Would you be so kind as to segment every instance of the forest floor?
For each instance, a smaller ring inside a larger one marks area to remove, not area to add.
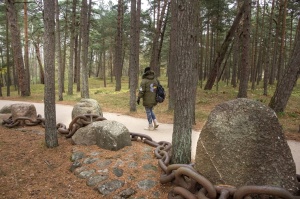
[[[63,136],[58,136],[59,146],[49,150],[44,143],[44,129],[38,126],[32,127],[23,127],[10,129],[0,125],[0,199],[15,199],[20,198],[24,199],[31,198],[74,198],[78,199],[87,198],[114,198],[120,194],[120,190],[133,187],[137,191],[131,198],[167,198],[167,194],[171,189],[171,184],[163,185],[159,183],[161,171],[158,167],[157,160],[154,156],[147,160],[147,164],[153,165],[154,171],[148,171],[144,172],[142,167],[132,169],[126,166],[121,167],[124,173],[122,178],[125,183],[124,187],[120,188],[114,193],[107,195],[100,194],[96,187],[94,188],[87,185],[86,179],[81,179],[69,170],[72,164],[71,157],[75,146]],[[138,165],[145,165],[143,158],[144,154],[142,148],[150,146],[138,141],[133,143],[126,151],[127,157],[131,156]],[[116,157],[125,158],[124,151],[104,151],[96,146],[76,146],[78,150],[87,154],[92,150],[104,153],[106,157]],[[137,188],[136,184],[138,180],[149,179],[153,179],[157,185],[145,191]],[[110,174],[108,180],[117,178]],[[135,179],[130,182],[129,177]]]
[[[103,196],[96,190],[86,185],[86,180],[78,178],[75,174],[69,171],[71,164],[72,166],[71,158],[74,147],[70,142],[63,137],[59,137],[59,146],[53,149],[48,149],[45,145],[45,141],[44,129],[40,127],[35,127],[17,128],[9,129],[0,125],[0,199],[33,198],[111,198],[114,196]],[[139,105],[137,113],[132,114],[128,112],[128,93],[124,92],[118,93],[99,89],[93,92],[92,99],[96,99],[103,108],[103,112],[116,112],[135,117],[145,118],[144,109]],[[232,99],[235,93],[229,92],[212,92],[202,91],[198,93],[201,97],[197,102],[196,106],[197,114],[196,112],[197,123],[193,128],[197,130],[202,129],[208,114],[220,102]],[[288,140],[300,141],[300,134],[298,131],[300,123],[299,94],[291,97],[285,114],[279,114],[279,120],[283,127],[284,133]],[[151,177],[157,181],[157,185],[146,191],[141,191],[134,194],[131,198],[167,198],[167,194],[171,189],[171,184],[163,185],[158,182],[161,172],[159,168]],[[173,113],[168,111],[167,103],[163,103],[156,109],[156,113],[159,117],[161,123],[172,123],[173,119]],[[138,164],[142,164],[143,159],[137,158],[143,156],[143,150],[140,149],[146,144],[139,142],[134,142],[130,149],[134,155],[135,160]],[[26,98],[14,97],[3,97],[3,100],[14,100],[38,102],[43,102],[43,91],[41,90],[36,94]],[[131,176],[136,176],[136,179],[145,179],[149,177],[149,172],[143,172],[123,167],[124,174]],[[270,97],[252,94],[251,98],[267,103]],[[59,103],[63,104],[73,105],[81,98],[74,96],[68,100]],[[158,166],[157,159],[153,156],[149,160],[149,164]],[[108,156],[122,157],[122,151],[116,151]],[[86,152],[93,149],[90,147],[84,147],[79,150]],[[151,196],[148,195],[151,193],[159,193]]]
[[[6,199],[25,198],[114,198],[113,194],[105,196],[101,195],[97,190],[86,185],[86,180],[78,178],[73,173],[69,171],[72,164],[71,159],[72,151],[74,151],[74,145],[62,136],[59,136],[59,146],[53,149],[49,149],[45,146],[44,141],[45,137],[43,128],[38,126],[32,127],[14,128],[10,129],[0,125],[0,198]],[[146,191],[138,191],[130,198],[167,198],[167,194],[172,188],[170,184],[165,185],[159,184],[159,179],[161,172],[159,168],[151,177],[157,180],[157,185]],[[133,170],[126,167],[122,168],[126,176],[135,176],[136,179],[145,179],[149,178],[149,172],[143,172],[139,170]],[[142,157],[144,152],[140,148],[145,143],[136,142],[129,148],[134,154],[135,160],[139,164],[143,159],[136,157]],[[286,133],[286,138],[290,140],[295,140],[300,142],[300,133]],[[113,151],[109,156],[120,157],[124,156],[121,151]],[[154,156],[148,160],[152,165],[157,165],[157,160]],[[91,147],[81,147],[80,150],[86,153],[91,150]],[[157,197],[152,196],[155,192]]]

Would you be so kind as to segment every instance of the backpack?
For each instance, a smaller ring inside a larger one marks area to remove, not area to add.
[[[164,101],[166,95],[163,87],[157,79],[158,83],[158,85],[156,91],[156,102],[161,103]]]

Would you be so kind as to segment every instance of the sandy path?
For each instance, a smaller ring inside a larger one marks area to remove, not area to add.
[[[146,119],[138,118],[131,117],[131,116],[114,113],[110,113],[104,112],[103,115],[106,119],[111,120],[117,121],[123,124],[127,127],[130,132],[140,133],[149,135],[154,141],[165,141],[172,142],[172,138],[173,126],[172,124],[160,124],[158,130],[152,131],[143,130],[147,124]],[[64,105],[56,104],[56,123],[62,123],[68,126],[71,121],[71,114],[73,107],[68,105]],[[300,174],[300,142],[288,140],[288,144],[290,147],[296,166],[297,174]],[[27,103],[34,104],[36,108],[38,114],[40,114],[44,117],[44,103],[38,103],[24,102],[4,100],[0,100],[0,110],[3,106],[18,103]],[[199,135],[199,132],[193,131],[192,134],[192,158],[196,157],[195,156],[196,146]]]

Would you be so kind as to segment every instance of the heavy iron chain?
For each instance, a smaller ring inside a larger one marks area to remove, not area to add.
[[[193,164],[170,164],[171,150],[172,146],[171,143],[165,141],[155,142],[150,136],[143,134],[130,132],[131,140],[136,141],[140,140],[145,143],[155,148],[154,152],[155,156],[158,160],[158,164],[163,172],[160,178],[160,183],[164,184],[171,183],[176,185],[168,195],[168,199],[241,199],[245,198],[249,199],[261,196],[260,198],[270,198],[270,197],[290,199],[300,199],[300,196],[293,196],[290,192],[283,188],[270,186],[243,186],[238,188],[228,185],[213,185],[210,181],[200,174],[194,169]],[[93,122],[106,120],[106,118],[92,114],[85,114],[76,117],[71,121],[68,130],[64,124],[60,123],[57,124],[57,131],[62,134],[67,134],[65,138],[71,138],[79,128],[81,128]],[[8,120],[3,120],[2,124],[10,128],[20,125],[32,126],[41,124],[44,128],[45,124],[45,120],[39,114],[36,120],[24,117],[20,117],[13,120],[11,116]],[[297,179],[299,188],[300,190],[300,175],[297,174]]]
[[[64,137],[68,138],[71,138],[79,128],[81,128],[90,124],[93,122],[98,121],[102,121],[107,119],[98,115],[92,114],[83,114],[85,115],[80,115],[74,118],[69,125],[69,127],[67,130],[66,125],[65,125],[61,123],[58,123],[56,127],[58,132],[62,134],[68,134]]]
[[[13,120],[11,115],[8,119],[4,119],[2,123],[2,125],[3,125],[9,128],[15,127],[21,125],[32,126],[39,125],[43,125],[41,126],[45,127],[45,120],[39,113],[37,116],[37,119],[35,120],[32,119],[27,117],[19,117]]]
[[[160,183],[165,184],[170,182],[176,186],[172,190],[168,195],[168,199],[184,199],[182,198],[191,199],[239,199],[248,198],[246,199],[257,198],[269,198],[273,197],[277,198],[294,199],[300,199],[300,196],[293,196],[290,192],[283,188],[271,186],[243,186],[238,188],[228,185],[214,185],[206,178],[200,174],[194,169],[193,164],[170,164],[171,148],[172,147],[171,143],[162,141],[163,142],[156,142],[152,140],[149,136],[141,134],[135,133],[130,133],[132,140],[136,141],[140,138],[141,141],[155,147],[154,154],[158,160],[158,164],[163,172],[160,178]],[[298,186],[300,190],[300,175],[297,174]]]

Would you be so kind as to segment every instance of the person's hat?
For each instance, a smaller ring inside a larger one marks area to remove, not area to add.
[[[144,70],[144,73],[146,73],[146,72],[151,70],[151,68],[150,67],[146,67]]]

